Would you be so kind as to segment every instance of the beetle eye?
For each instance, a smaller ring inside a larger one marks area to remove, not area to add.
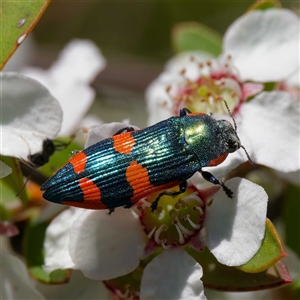
[[[227,146],[228,144],[228,152],[232,153],[233,152],[234,152],[240,148],[240,144],[233,140],[229,140],[231,141],[228,141]]]

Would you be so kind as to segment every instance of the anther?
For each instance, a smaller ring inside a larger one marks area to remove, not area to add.
[[[170,249],[171,247],[171,245],[167,245],[166,242],[165,238],[163,241],[162,239],[160,244],[162,248],[166,250],[166,249]]]
[[[194,211],[198,210],[201,216],[202,214],[203,216],[203,209],[202,208],[198,206],[194,206],[193,209]]]
[[[155,233],[154,238],[154,239],[157,244],[161,244],[161,240],[160,240],[159,236],[163,231],[167,231],[168,230],[168,226],[164,224],[162,224]]]
[[[180,71],[180,75],[184,75],[186,73],[186,69],[185,68]]]

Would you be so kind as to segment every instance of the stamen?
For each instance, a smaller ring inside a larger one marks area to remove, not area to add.
[[[143,206],[147,207],[151,207],[151,203],[146,200],[145,199],[145,198],[141,199],[140,202],[141,202]]]
[[[197,196],[197,191],[194,192],[187,196],[183,198],[182,197],[182,201],[196,200],[201,206],[204,206],[204,203],[201,199],[201,198]]]
[[[162,224],[155,233],[154,239],[157,244],[161,244],[161,239],[160,241],[159,236],[163,231],[167,231],[168,230],[168,226],[164,224]]]
[[[194,206],[193,209],[194,211],[198,210],[201,216],[202,214],[203,216],[203,209],[202,208],[198,206]]]
[[[171,245],[167,245],[166,242],[165,238],[164,240],[161,240],[160,246],[161,244],[162,248],[166,250],[166,249],[170,249],[171,247]]]
[[[128,297],[130,294],[130,286],[126,287],[128,286],[124,287],[126,288],[125,292],[123,294],[120,289],[118,289],[115,291],[117,295],[118,295],[120,299],[128,299]]]
[[[179,243],[182,244],[184,243],[184,238],[180,229],[178,225],[176,224],[174,224],[175,227],[178,233],[179,237]]]
[[[176,223],[179,227],[183,233],[184,234],[190,236],[188,235],[193,235],[194,233],[194,232],[189,230],[183,226],[180,222],[178,218],[176,218],[177,223]]]
[[[194,229],[200,229],[201,225],[200,227],[200,224],[196,224],[191,220],[189,215],[186,215],[186,219],[189,223]]]
[[[148,235],[149,240],[150,239],[154,233],[156,229],[156,226],[155,226]]]
[[[185,75],[186,71],[186,69],[184,68],[180,71],[180,75]]]

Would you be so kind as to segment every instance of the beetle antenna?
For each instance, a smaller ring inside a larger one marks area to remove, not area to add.
[[[234,118],[233,117],[233,116],[225,99],[223,99],[223,100],[228,112],[232,119],[234,124],[235,132],[237,130],[237,126]]]
[[[248,153],[246,149],[243,145],[240,145],[240,147],[244,149],[246,155],[250,163],[253,164],[253,162]]]
[[[227,103],[225,99],[223,99],[223,100],[228,112],[230,115],[233,121],[234,125],[235,131],[237,131],[237,127],[235,119],[234,119],[232,114]],[[246,149],[243,145],[239,145],[242,147],[240,148],[243,148],[248,159],[251,164],[253,164],[253,162],[250,157]]]

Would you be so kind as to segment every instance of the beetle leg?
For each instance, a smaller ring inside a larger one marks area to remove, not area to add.
[[[183,117],[192,112],[187,108],[183,108],[181,109],[180,110],[180,114],[179,112],[181,118],[182,117]]]
[[[127,132],[130,132],[136,130],[132,127],[125,127],[123,128],[122,128],[115,133],[114,136],[117,135]]]
[[[161,197],[165,195],[174,197],[181,194],[185,192],[187,188],[187,181],[183,181],[179,186],[179,191],[175,192],[165,191],[159,194],[157,198],[156,198],[154,202],[152,202],[151,206],[151,210],[152,212],[156,210],[158,206],[158,203]]]
[[[137,203],[137,201],[135,202],[130,202],[123,206],[123,207],[128,209],[129,208],[130,208]]]
[[[115,208],[109,208],[108,216],[109,215],[111,215],[115,210]]]
[[[219,180],[210,173],[205,171],[199,170],[204,179],[216,185],[220,185],[228,197],[232,199],[233,197],[233,192],[227,187],[225,185],[221,180]]]

